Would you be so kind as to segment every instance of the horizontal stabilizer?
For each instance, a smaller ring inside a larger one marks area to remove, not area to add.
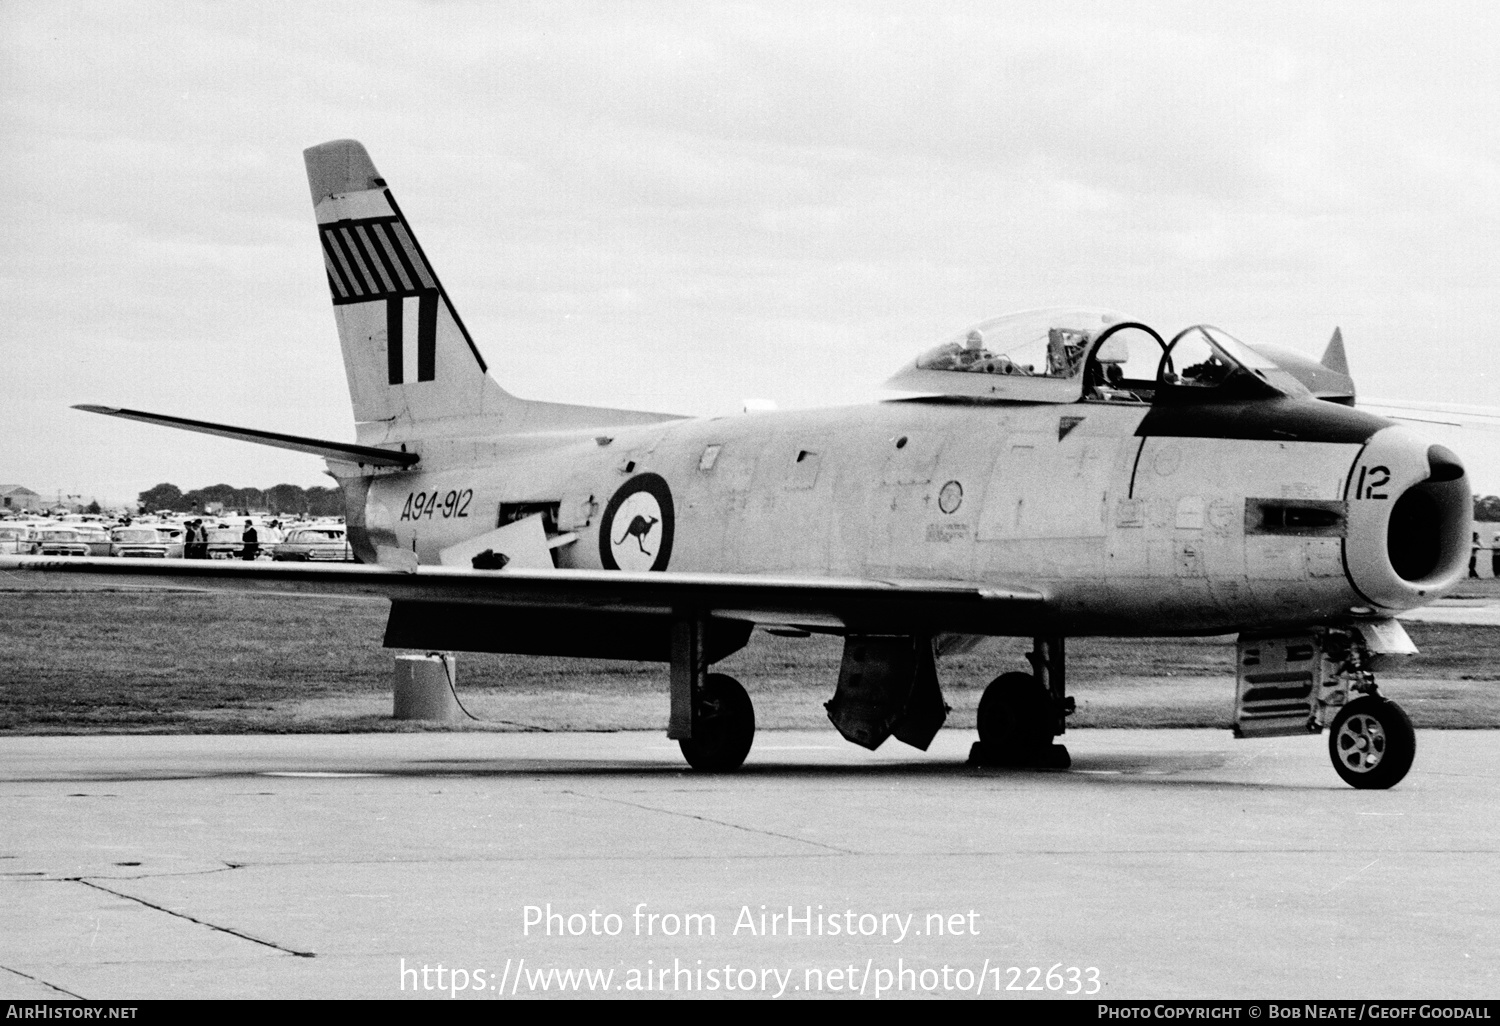
[[[80,410],[239,440],[311,454],[330,460],[374,466],[408,467],[418,462],[418,454],[360,445],[322,440],[200,421],[121,408],[82,404],[72,407]]]

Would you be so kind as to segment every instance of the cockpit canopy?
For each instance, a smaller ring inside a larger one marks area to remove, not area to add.
[[[1196,402],[1308,394],[1304,386],[1272,360],[1219,329],[1199,324],[1180,331],[1167,343],[1153,328],[1113,311],[1082,308],[1054,308],[1010,314],[981,322],[942,344],[923,353],[886,382],[888,387],[935,396],[1038,402],[1096,401],[1142,403],[1179,401]]]

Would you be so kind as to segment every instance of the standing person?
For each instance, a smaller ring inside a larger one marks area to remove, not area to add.
[[[241,559],[249,561],[255,559],[259,551],[258,534],[251,520],[246,520],[242,538],[243,545]]]
[[[1495,578],[1500,578],[1500,531],[1496,531],[1493,537],[1491,557],[1492,563],[1492,573]]]
[[[201,522],[197,520],[189,520],[186,524],[186,532],[184,542],[184,556],[188,559],[196,559],[201,558],[199,541],[200,537],[198,524]]]
[[[1469,562],[1468,575],[1469,578],[1476,578],[1479,576],[1477,570],[1477,562],[1480,545],[1480,537],[1478,531],[1474,531],[1472,534],[1471,557]]]

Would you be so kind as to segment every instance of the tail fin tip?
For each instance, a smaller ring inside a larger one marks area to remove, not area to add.
[[[1346,376],[1350,374],[1340,327],[1335,327],[1334,331],[1320,361],[1325,368]]]
[[[330,195],[369,190],[384,187],[385,183],[363,145],[356,140],[344,139],[324,143],[304,149],[304,157],[314,206]]]

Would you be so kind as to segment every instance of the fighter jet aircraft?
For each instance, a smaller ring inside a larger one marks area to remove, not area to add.
[[[108,407],[87,410],[322,455],[344,491],[349,536],[364,566],[330,567],[132,560],[6,560],[6,567],[158,576],[218,587],[351,591],[390,597],[387,647],[656,660],[670,665],[668,732],[696,770],[737,769],[752,746],[755,711],[744,687],[710,667],[746,644],[754,628],[842,636],[845,650],[827,714],[845,738],[872,749],[891,737],[925,749],[946,717],[938,659],[989,635],[1033,638],[1030,665],[1001,672],[982,694],[975,762],[1066,767],[1066,638],[1238,634],[1235,731],[1245,737],[1328,731],[1336,772],[1356,788],[1392,787],[1411,767],[1416,739],[1406,714],[1378,693],[1374,674],[1391,658],[1415,651],[1393,614],[1431,601],[1466,570],[1472,498],[1462,462],[1410,429],[1331,399],[1345,368],[1260,351],[1205,323],[1164,331],[1116,312],[1088,309],[1037,310],[981,322],[917,356],[889,382],[902,396],[863,407],[693,419],[523,400],[498,386],[389,187],[359,142],[335,140],[304,153],[357,429],[352,445]]]

